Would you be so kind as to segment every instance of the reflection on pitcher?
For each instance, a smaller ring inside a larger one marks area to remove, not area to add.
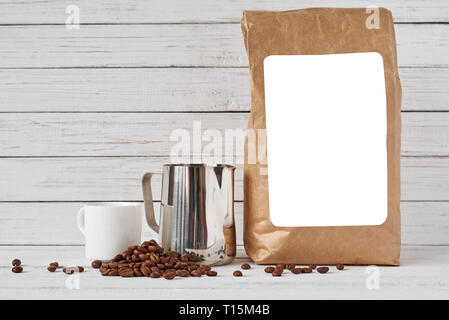
[[[152,199],[151,182],[152,173],[147,173],[143,176],[142,183],[144,197],[146,218],[151,228],[159,234],[160,245],[167,250],[174,250],[181,254],[188,254],[197,261],[210,265],[217,265],[230,263],[236,255],[236,239],[234,219],[234,175],[235,167],[228,165],[181,164],[172,164],[163,166],[160,218],[158,226],[155,217]]]

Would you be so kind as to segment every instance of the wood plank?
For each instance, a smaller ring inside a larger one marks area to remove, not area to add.
[[[2,145],[0,156],[147,156],[171,156],[171,151],[181,140],[176,130],[184,130],[190,142],[191,150],[188,154],[199,154],[193,149],[194,140],[193,131],[198,132],[203,139],[201,143],[202,149],[210,143],[210,138],[205,131],[211,129],[218,130],[222,135],[223,148],[221,153],[225,155],[226,132],[230,132],[234,129],[241,129],[241,143],[236,150],[240,150],[243,157],[243,150],[244,136],[249,114],[245,113],[185,113],[135,113],[131,114],[111,113],[61,113],[53,114],[39,113],[11,114],[0,114],[0,145]]]
[[[439,201],[448,200],[449,190],[449,158],[422,158],[406,157],[401,159],[401,200],[418,200]]]
[[[241,0],[237,1],[227,0],[218,1],[202,0],[196,0],[194,4],[181,0],[170,1],[160,0],[134,0],[118,4],[112,0],[93,0],[87,1],[73,0],[69,3],[79,6],[80,10],[81,23],[175,23],[220,22],[239,22],[243,10],[287,10],[318,6],[315,0],[304,0],[300,2],[292,0],[279,1],[261,0]],[[12,24],[65,23],[65,9],[68,3],[55,0],[40,1],[36,0],[15,1],[1,0],[0,5],[3,13],[2,22]],[[400,22],[410,22],[449,21],[449,4],[444,0],[423,1],[419,0],[408,0],[407,4],[399,0],[385,0],[381,4],[392,11],[395,21]],[[336,0],[320,1],[319,6],[326,7],[362,7],[374,4],[369,0],[348,0],[343,3]]]
[[[185,129],[192,147],[194,127],[200,126],[203,139],[201,147],[204,148],[210,143],[205,131],[211,129],[219,130],[224,144],[227,130],[240,129],[243,136],[248,120],[249,113],[110,113],[23,113],[19,114],[11,113],[0,113],[0,157],[57,156],[169,156],[173,147],[177,145],[180,138],[176,135],[171,140],[171,134],[177,129]],[[402,152],[403,156],[449,156],[449,113],[433,113],[403,113]],[[244,142],[242,138],[236,148],[243,157]],[[193,150],[189,153],[199,154]],[[226,153],[223,147],[221,153]]]
[[[0,69],[0,112],[68,112],[72,111],[81,112],[109,111],[132,112],[154,111],[158,112],[217,111],[250,111],[250,85],[248,69],[237,68],[120,68],[116,69],[102,68],[93,69]],[[399,72],[403,89],[403,98],[402,109],[415,111],[424,110],[449,110],[449,73],[447,68],[400,68]]]
[[[366,266],[346,266],[344,271],[336,271],[333,266],[328,274],[322,275],[317,273],[297,275],[286,272],[279,278],[275,278],[263,272],[264,266],[253,265],[252,269],[244,272],[244,277],[235,280],[231,273],[249,259],[242,258],[234,260],[232,264],[215,268],[219,274],[216,278],[177,278],[173,281],[164,281],[166,279],[103,277],[89,266],[89,261],[85,259],[83,247],[62,246],[58,247],[38,247],[15,246],[0,248],[0,270],[2,277],[2,285],[0,289],[0,299],[97,299],[100,291],[102,299],[139,299],[153,297],[160,299],[211,299],[267,299],[267,287],[274,288],[278,299],[344,299],[449,299],[449,276],[446,268],[449,263],[449,249],[444,246],[405,246],[402,250],[402,267],[378,267],[379,275],[379,290],[367,289],[366,283],[370,273]],[[60,271],[52,274],[45,269],[48,263],[56,260],[65,265],[86,265],[86,270],[79,277],[79,289],[68,290],[65,285],[67,276]],[[23,262],[25,271],[21,274],[15,274],[10,271],[10,261],[18,256]]]
[[[160,200],[161,174],[163,164],[172,163],[168,157],[132,157],[88,158],[6,158],[0,159],[0,201],[133,201],[142,199],[141,178],[146,171],[156,173],[152,181],[154,200]],[[236,169],[235,178],[235,200],[243,200],[243,171],[241,167]]]
[[[445,112],[426,112],[420,113],[402,113],[402,156],[449,156],[449,113]]]
[[[92,69],[28,69],[0,70],[0,112],[43,111],[49,112],[56,111],[75,111],[79,112],[110,111],[159,111],[171,112],[198,111],[249,111],[249,74],[247,69],[237,68],[126,68],[112,69],[96,68]]]
[[[0,201],[132,201],[141,199],[140,179],[145,172],[160,172],[164,163],[170,163],[169,159],[164,157],[117,157],[76,158],[0,158]],[[402,200],[411,201],[449,201],[449,158],[406,157],[401,159]],[[239,165],[236,171],[235,200],[243,200],[243,170]],[[156,201],[160,197],[160,174],[154,177],[153,188]]]
[[[0,245],[81,245],[85,242],[77,227],[76,217],[79,209],[83,204],[78,202],[50,203],[0,203],[0,224],[2,228],[0,235]],[[402,226],[402,243],[406,245],[449,245],[449,239],[446,234],[449,227],[449,202],[401,202]],[[243,245],[243,202],[235,202],[235,220],[237,231],[237,245]],[[157,235],[143,222],[143,239],[158,239]],[[159,212],[159,203],[155,203],[155,209],[157,217]]]
[[[167,67],[174,66],[189,67],[193,66],[236,67],[247,67],[247,60],[239,24],[155,24],[151,25],[87,25],[78,30],[69,30],[62,26],[47,25],[33,26],[0,26],[0,68],[116,67]],[[396,26],[398,49],[399,66],[449,67],[449,24],[401,24]]]

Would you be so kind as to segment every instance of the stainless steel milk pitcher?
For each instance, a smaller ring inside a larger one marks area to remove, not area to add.
[[[151,228],[159,234],[159,244],[167,250],[174,250],[181,254],[187,254],[204,264],[213,265],[225,264],[232,261],[236,253],[236,240],[234,218],[234,173],[235,167],[227,165],[181,164],[170,164],[163,167],[159,226],[156,222],[152,198],[151,181],[152,173],[147,173],[143,176],[142,183],[146,215],[147,221]]]

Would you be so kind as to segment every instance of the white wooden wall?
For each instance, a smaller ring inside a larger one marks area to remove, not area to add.
[[[0,0],[0,245],[4,247],[11,245],[82,245],[83,239],[76,227],[76,212],[82,204],[89,201],[141,201],[140,178],[145,171],[160,171],[161,165],[168,162],[169,151],[173,143],[169,141],[170,132],[176,128],[191,129],[193,120],[202,120],[203,128],[245,128],[249,110],[249,82],[246,57],[239,22],[243,9],[266,9],[277,10],[316,6],[316,1],[308,0],[275,1],[271,0],[216,1],[154,0],[115,1],[109,0],[71,1]],[[335,1],[320,1],[320,6],[359,7],[376,4],[390,8],[395,19],[401,82],[403,86],[402,193],[403,241],[405,245],[449,245],[449,72],[449,4],[448,0],[372,1]],[[242,244],[242,167],[236,172],[236,218],[238,226],[238,243]],[[68,4],[79,5],[82,25],[78,31],[65,28],[66,10]],[[154,180],[155,199],[159,198],[160,177]]]

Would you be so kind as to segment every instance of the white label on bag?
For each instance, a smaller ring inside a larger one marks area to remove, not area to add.
[[[268,174],[270,217],[273,225],[289,227],[379,225],[386,220],[388,211],[386,125],[386,95],[383,62],[382,56],[376,52],[360,53],[319,55],[280,55],[268,56],[264,61],[264,68]]]

